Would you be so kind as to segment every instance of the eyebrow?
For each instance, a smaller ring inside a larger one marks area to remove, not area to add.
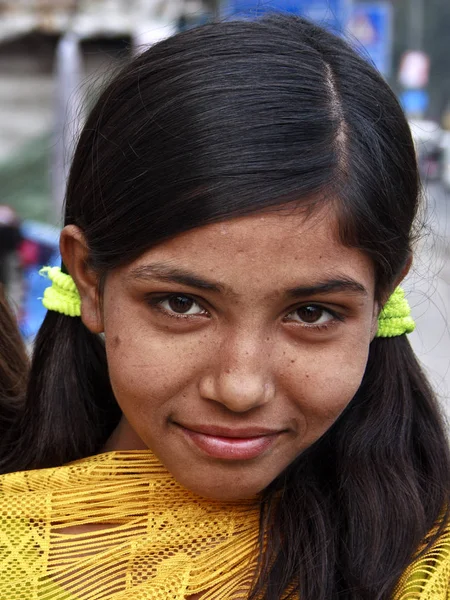
[[[233,291],[225,285],[210,281],[198,276],[187,270],[177,267],[173,267],[166,263],[154,263],[150,265],[143,265],[132,269],[127,277],[129,279],[145,281],[150,280],[157,280],[169,283],[175,283],[204,290],[228,294],[235,295]],[[294,299],[306,297],[314,295],[327,294],[335,292],[345,292],[364,296],[368,296],[368,292],[362,284],[352,278],[345,276],[340,277],[317,282],[311,285],[303,286],[296,286],[285,291],[285,295]]]
[[[176,283],[205,290],[217,292],[226,292],[227,288],[220,284],[208,281],[184,269],[170,266],[164,263],[155,263],[151,265],[145,265],[137,267],[131,271],[127,278],[144,281],[157,279],[169,283]]]
[[[295,287],[287,290],[287,295],[293,298],[300,298],[315,295],[326,294],[336,292],[345,292],[359,295],[367,297],[368,293],[367,289],[359,282],[349,277],[344,276],[339,278],[316,282],[312,285]]]

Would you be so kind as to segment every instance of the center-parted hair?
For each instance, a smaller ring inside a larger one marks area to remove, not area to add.
[[[342,40],[301,18],[273,15],[258,22],[233,21],[206,25],[162,41],[128,63],[100,96],[81,134],[67,186],[65,222],[82,228],[89,246],[91,266],[103,277],[117,266],[129,263],[157,243],[194,227],[291,204],[313,210],[329,203],[337,213],[341,242],[367,253],[374,263],[378,299],[389,291],[410,257],[420,190],[414,149],[408,125],[395,97],[380,75]],[[262,496],[260,570],[253,596],[279,600],[290,590],[293,598],[305,600],[388,600],[398,578],[424,537],[448,505],[450,471],[447,445],[435,399],[404,336],[373,341],[361,389],[333,427],[272,483]],[[37,337],[26,406],[18,418],[16,449],[0,457],[5,470],[57,465],[98,452],[118,422],[121,414],[110,387],[103,341],[85,328],[80,319],[49,312]]]

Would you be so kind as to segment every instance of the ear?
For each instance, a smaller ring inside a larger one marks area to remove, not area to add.
[[[399,274],[393,282],[391,287],[383,293],[382,299],[382,303],[380,309],[386,303],[390,296],[393,292],[401,283],[408,274],[412,265],[413,258],[411,253],[409,253],[408,257],[402,269]]]
[[[62,230],[60,238],[60,250],[63,262],[76,285],[81,298],[81,319],[85,326],[93,333],[102,333],[104,329],[99,293],[99,281],[98,276],[89,265],[89,250],[83,233],[80,228],[74,225],[68,225]]]
[[[408,274],[410,270],[412,265],[413,259],[412,253],[410,253],[406,261],[404,266],[396,280],[393,287],[393,288],[392,292],[396,287],[400,285],[403,280]]]

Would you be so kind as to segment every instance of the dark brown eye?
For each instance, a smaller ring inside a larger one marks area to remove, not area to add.
[[[173,295],[168,298],[167,302],[169,307],[172,311],[180,314],[184,314],[189,312],[196,303],[192,298],[186,296],[180,295]]]
[[[289,314],[286,318],[286,320],[298,323],[311,328],[325,326],[334,322],[343,320],[339,315],[319,305],[311,304],[299,307]]]
[[[301,321],[310,324],[314,324],[318,322],[322,317],[325,311],[321,308],[313,305],[305,306],[299,308],[295,311]]]
[[[182,317],[193,316],[208,316],[208,312],[194,297],[180,293],[172,293],[162,297],[158,294],[149,298],[149,303],[163,312],[171,316],[178,316]]]

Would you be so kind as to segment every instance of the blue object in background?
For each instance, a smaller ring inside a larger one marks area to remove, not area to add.
[[[50,225],[35,221],[25,220],[20,227],[23,240],[32,244],[35,248],[32,261],[29,261],[23,269],[23,295],[20,310],[20,329],[23,336],[27,341],[31,341],[35,336],[45,316],[46,312],[41,300],[45,290],[49,285],[49,280],[39,275],[39,270],[44,266],[60,266],[59,243],[59,229]]]
[[[228,0],[224,5],[224,15],[239,18],[256,18],[270,12],[286,12],[304,16],[320,24],[328,26],[337,31],[343,31],[349,17],[352,0]]]
[[[21,234],[23,238],[43,246],[48,246],[54,248],[58,248],[59,242],[60,230],[51,225],[37,221],[29,220],[24,220],[21,225]]]
[[[26,340],[32,340],[36,335],[45,316],[47,311],[42,302],[42,298],[45,290],[51,283],[47,278],[39,275],[39,271],[42,266],[60,266],[61,260],[59,252],[55,252],[50,258],[45,265],[40,265],[37,267],[29,267],[24,272],[24,298],[22,308],[22,318],[20,324],[21,333]]]
[[[423,115],[426,111],[428,107],[429,103],[429,95],[427,91],[422,89],[410,89],[402,92],[400,96],[400,100],[403,108],[405,112],[408,116],[412,116]]]
[[[384,77],[389,77],[392,69],[392,57],[393,39],[392,35],[393,17],[392,6],[390,2],[384,1],[367,3],[363,2],[354,3],[351,9],[350,18],[348,23],[347,32],[350,37],[356,38],[356,50],[360,43],[364,49],[362,54],[367,53],[374,64]]]

